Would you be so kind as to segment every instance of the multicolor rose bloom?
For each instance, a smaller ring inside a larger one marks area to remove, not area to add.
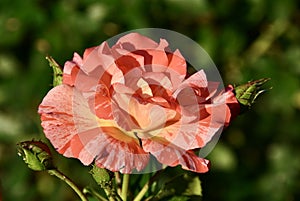
[[[185,169],[197,172],[206,172],[209,168],[209,160],[198,157],[193,150],[203,148],[212,138],[219,131],[229,124],[231,119],[239,113],[239,104],[233,92],[233,87],[229,86],[224,90],[219,90],[219,83],[208,81],[205,73],[202,69],[191,76],[187,76],[187,62],[178,49],[172,52],[167,41],[162,38],[159,43],[137,33],[131,33],[122,37],[111,47],[105,42],[98,46],[86,49],[82,57],[75,53],[72,61],[67,61],[63,67],[63,83],[50,90],[41,103],[38,111],[41,116],[42,126],[46,135],[58,152],[67,157],[78,158],[85,166],[93,163],[102,168],[123,173],[131,173],[135,171],[142,171],[153,157],[161,164],[172,166],[180,165]]]

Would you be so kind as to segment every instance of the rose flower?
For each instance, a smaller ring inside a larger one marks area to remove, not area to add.
[[[208,160],[199,157],[194,153],[195,149],[203,148],[212,138],[216,133],[229,124],[231,118],[237,114],[239,106],[231,87],[226,90],[218,91],[218,83],[207,81],[205,72],[201,70],[187,78],[187,65],[185,59],[178,50],[173,52],[169,49],[167,40],[161,39],[159,43],[137,33],[131,33],[122,37],[111,47],[105,42],[98,46],[86,49],[82,57],[75,53],[72,61],[67,61],[64,66],[63,73],[63,83],[50,90],[43,100],[38,109],[46,137],[50,140],[57,151],[65,156],[79,159],[85,166],[95,162],[96,166],[123,173],[130,173],[143,170],[152,158],[156,158],[159,163],[168,166],[175,166],[180,165],[185,169],[197,172],[208,172]]]

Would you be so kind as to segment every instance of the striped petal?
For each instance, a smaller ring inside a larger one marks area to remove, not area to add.
[[[43,100],[39,107],[39,112],[41,116],[42,124],[46,136],[51,142],[57,150],[60,153],[67,157],[77,158],[85,165],[89,165],[95,160],[98,165],[114,171],[120,171],[124,173],[129,173],[135,169],[140,170],[146,165],[149,157],[147,153],[140,147],[138,139],[133,136],[128,135],[119,129],[114,121],[110,120],[104,120],[100,119],[90,111],[88,103],[82,94],[75,88],[65,85],[61,85],[50,90]],[[110,161],[110,163],[104,161],[106,159]],[[124,163],[124,157],[126,160]]]

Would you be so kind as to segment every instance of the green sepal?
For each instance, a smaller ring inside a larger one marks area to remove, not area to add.
[[[63,71],[61,66],[50,56],[46,56],[46,58],[48,61],[50,66],[52,67],[53,71],[53,85],[54,87],[62,84],[63,78]]]
[[[52,157],[50,151],[50,150],[46,144],[40,141],[25,141],[17,144],[18,148],[18,155],[22,156],[24,161],[28,166],[31,169],[37,171],[42,171],[46,170],[55,169],[53,163]]]

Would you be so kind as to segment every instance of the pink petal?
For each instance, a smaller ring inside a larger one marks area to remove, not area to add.
[[[165,67],[167,67],[169,62],[168,59],[167,55],[164,49],[168,47],[168,43],[166,40],[162,39],[161,39],[158,47],[154,49],[146,49],[146,54],[150,54],[152,58],[150,63],[149,61],[149,63],[145,61],[145,65],[151,65],[153,70],[153,72],[157,72],[156,70],[157,66],[159,68],[160,66]]]
[[[97,68],[99,68],[99,67],[105,70],[107,68],[114,64],[114,58],[112,57],[110,49],[107,43],[105,42],[104,42],[98,46],[94,47],[96,48],[91,48],[87,50],[88,51],[84,54],[83,63],[83,64],[81,68],[86,74],[89,74]]]
[[[81,91],[83,96],[88,100],[89,106],[91,111],[99,117],[97,118],[111,119],[112,113],[111,108],[110,95],[109,91],[110,83],[111,76],[107,73],[102,73],[103,77],[98,80],[97,78],[88,76],[81,70],[77,73],[76,80],[73,85],[80,91]]]
[[[117,56],[119,57],[115,59],[115,63],[117,66],[122,72],[125,75],[129,72],[137,68],[139,68],[144,65],[140,63],[136,57],[128,54],[129,55]]]
[[[156,140],[171,143],[175,146],[185,150],[187,150],[204,147],[213,137],[217,133],[223,128],[226,123],[225,121],[227,113],[227,107],[225,103],[216,103],[201,105],[196,104],[186,107],[183,106],[177,113],[182,115],[177,117],[179,118],[174,118],[172,122],[166,123],[164,127],[159,127],[156,129],[147,131],[149,136],[155,136],[152,140]]]
[[[110,97],[99,95],[101,94],[96,94],[96,96],[92,98],[90,96],[89,99],[89,104],[91,109],[98,118],[105,119],[113,119],[112,106]]]
[[[147,135],[143,134],[146,136],[148,135],[151,140],[164,143],[168,143],[173,145],[181,149],[186,150],[204,147],[212,138],[221,127],[214,127],[205,122],[205,120],[198,122],[186,124],[182,124],[180,120],[174,123],[166,123],[164,127],[159,127],[156,129],[149,131],[145,131]],[[145,137],[143,138],[142,135],[138,135],[141,139],[146,139]]]
[[[115,57],[117,60],[117,64],[122,70],[125,75],[125,70],[128,71],[135,67],[142,67],[147,66],[152,69],[153,72],[158,72],[158,69],[162,66],[166,68],[168,66],[169,62],[168,58],[166,54],[165,49],[168,45],[167,40],[161,39],[159,44],[149,38],[148,38],[137,33],[131,33],[120,38],[116,45],[111,48],[116,52],[118,52],[119,56]],[[143,61],[141,58],[142,55]]]
[[[82,147],[83,144],[77,143],[76,136],[81,133],[90,130],[97,128],[98,124],[95,116],[90,113],[87,104],[81,94],[75,89],[66,85],[60,85],[50,90],[43,100],[39,107],[38,111],[41,116],[42,124],[46,136],[51,142],[58,151],[68,157],[78,157],[79,153],[78,148]],[[92,162],[94,156],[85,156],[87,157],[78,158],[85,164]],[[75,142],[75,146],[73,145]]]
[[[98,140],[97,143],[99,147],[100,154],[96,157],[95,162],[99,167],[106,168],[112,171],[119,171],[126,174],[130,173],[135,169],[140,172],[148,163],[149,159],[149,154],[144,151],[134,140],[130,141],[121,141],[111,137],[106,141],[102,142]],[[105,148],[100,148],[103,143]],[[107,133],[109,133],[109,130],[103,130]],[[111,130],[111,132],[118,133],[115,131]],[[124,135],[123,133],[119,133],[119,135]]]
[[[183,169],[185,169],[196,172],[201,173],[207,172],[209,169],[209,161],[205,159],[197,157],[191,150],[187,151],[179,148],[172,145],[167,145],[150,140],[142,140],[144,150],[149,152],[154,156],[155,156],[158,161],[163,164],[174,167],[174,166],[181,165]]]
[[[226,115],[225,126],[228,126],[231,121],[236,117],[237,117],[240,112],[240,105],[238,101],[235,96],[234,92],[233,91],[233,87],[232,85],[228,85],[230,86],[226,87],[224,94],[225,97],[226,95],[226,103],[228,107],[227,106]]]
[[[207,88],[208,86],[207,79],[205,74],[203,70],[201,70],[196,73],[192,75],[192,76],[185,80],[181,83],[180,84],[175,92],[174,91],[173,97],[176,98],[179,93],[184,89],[186,88],[190,88],[192,89],[193,87],[202,88]]]
[[[120,76],[122,76],[122,72],[115,67],[114,59],[110,53],[109,47],[106,43],[102,43],[101,45],[96,47],[87,49],[85,52],[83,61],[75,52],[74,56],[73,61],[69,61],[65,63],[64,70],[64,84],[67,84],[71,86],[76,86],[80,91],[85,92],[90,91],[100,82],[105,84],[109,89],[111,82],[113,78],[115,83],[117,79],[120,80]]]
[[[175,86],[174,88],[173,84],[170,79],[166,74],[167,73],[155,72],[146,72],[144,73],[143,74],[143,79],[145,79],[149,85],[152,85],[161,87],[170,91],[170,92],[174,90]]]
[[[68,85],[70,86],[74,86],[74,85],[76,81],[77,76],[80,70],[80,69],[76,63],[71,61],[67,61],[64,66],[63,75],[63,83]]]
[[[173,53],[169,53],[168,55],[169,61],[168,67],[178,73],[179,76],[182,81],[185,78],[186,74],[186,68],[187,70],[186,62],[185,58],[182,56],[179,50],[177,50]]]
[[[131,172],[134,168],[140,170],[147,164],[148,156],[139,145],[139,141],[135,137],[131,137],[124,133],[119,129],[113,126],[115,125],[113,121],[99,119],[90,111],[89,106],[86,100],[80,92],[74,88],[65,85],[61,85],[50,90],[40,105],[38,111],[41,116],[42,124],[46,136],[57,150],[60,153],[67,157],[72,157],[77,158],[85,165],[89,165],[95,158],[98,164],[113,171],[119,170],[127,173]],[[103,158],[109,159],[114,158],[114,160],[110,160],[111,164],[107,161],[104,163],[101,162]],[[120,154],[125,158],[119,158]]]
[[[79,90],[83,92],[87,92],[93,90],[94,87],[98,84],[99,80],[99,79],[95,77],[91,77],[86,74],[86,73],[81,70],[78,70],[78,71],[75,78],[75,76],[71,79],[75,80],[73,81],[73,85],[69,85],[72,86],[74,86]],[[64,81],[66,80],[64,80],[63,84],[69,84]]]
[[[158,105],[150,104],[152,103],[142,104],[138,103],[136,100],[132,100],[129,107],[129,112],[136,120],[139,125],[140,128],[145,131],[157,129],[161,129],[166,125],[168,121],[173,119],[177,115],[176,111],[164,108]]]
[[[117,45],[121,45],[123,49],[125,49],[131,51],[137,50],[140,49],[140,50],[147,49],[154,49],[158,46],[157,42],[156,42],[149,38],[144,36],[137,33],[130,33],[126,35],[125,35],[118,40],[116,44]],[[111,47],[114,48],[114,47],[115,46]]]
[[[126,89],[130,89],[120,84],[115,85],[115,92],[117,93],[112,94],[112,98],[115,104],[113,111],[115,112],[113,116],[118,117],[116,120],[120,126],[124,129],[129,131],[133,129],[138,129],[151,130],[159,128],[164,127],[167,121],[174,118],[178,113],[174,110],[162,107],[158,105],[154,104],[148,102],[140,103],[138,99],[129,90],[126,94]],[[128,118],[119,118],[126,116]]]
[[[104,42],[98,46],[91,48],[86,49],[85,53],[84,51],[82,70],[91,77],[98,78],[96,79],[103,81],[108,87],[110,83],[121,82],[122,82],[122,80],[123,74],[121,70],[119,70],[115,63],[116,58],[113,55],[113,50],[108,46],[107,42]]]
[[[97,49],[98,46],[94,46],[96,47],[92,47],[85,49],[83,56],[83,59],[86,60],[90,53],[94,51],[96,49]]]
[[[154,96],[156,97],[150,97],[152,98],[148,99],[150,103],[151,103],[162,106],[163,107],[167,108],[171,108],[171,106],[169,102],[165,99],[164,98],[159,96]]]
[[[207,78],[205,73],[204,70],[201,70],[195,73],[184,81],[183,84],[183,85],[196,86],[200,88],[201,87],[207,87],[208,85]]]

